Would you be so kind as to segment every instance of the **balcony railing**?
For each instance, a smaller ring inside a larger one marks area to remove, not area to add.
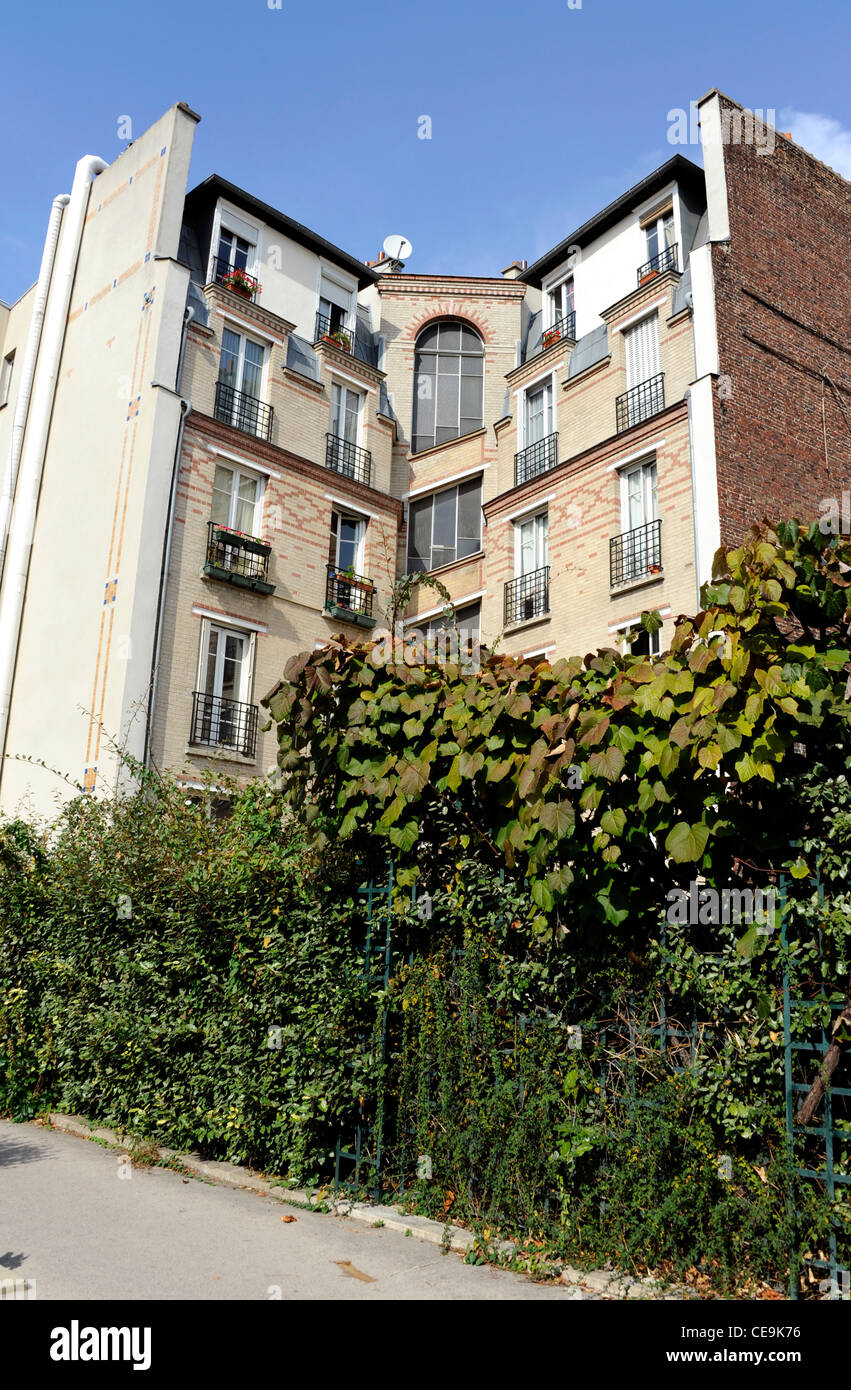
[[[335,434],[326,433],[326,467],[349,478],[370,486],[372,461],[371,452],[356,445]]]
[[[193,695],[192,717],[189,741],[191,745],[221,747],[253,759],[256,755],[258,719],[258,706],[196,691]]]
[[[218,257],[213,260],[213,282],[224,286],[241,297],[253,301],[259,289],[259,280],[240,268],[234,266],[226,259]]]
[[[674,244],[660,252],[639,268],[637,273],[638,287],[644,283],[665,271],[678,269],[678,244]]]
[[[612,588],[633,581],[645,578],[661,572],[661,520],[657,519],[644,525],[612,538],[610,542],[610,584]]]
[[[665,408],[664,391],[664,372],[659,374],[637,385],[616,399],[616,420],[618,433],[652,417]]]
[[[576,319],[575,310],[555,321],[551,327],[543,330],[541,344],[541,351],[545,351],[555,343],[564,339],[575,340],[575,325]]]
[[[362,626],[373,626],[375,621],[373,614],[375,587],[371,579],[341,569],[335,565],[329,565],[327,573],[326,596],[325,608],[335,616]]]
[[[541,616],[549,612],[549,565],[532,572],[521,576],[505,584],[504,608],[504,621],[506,625],[528,621]]]
[[[270,544],[259,539],[236,531],[211,521],[208,525],[208,537],[204,571],[207,576],[264,594],[274,593],[275,585],[269,582],[269,559],[271,551]]]
[[[346,352],[352,353],[355,345],[355,332],[353,328],[334,323],[330,317],[317,312],[316,317],[315,337],[314,341],[330,340],[337,347]]]
[[[515,487],[555,467],[558,461],[558,432],[554,432],[515,454]]]
[[[233,426],[242,431],[268,441],[270,440],[273,416],[273,408],[247,393],[238,390],[219,380],[216,384],[215,405],[215,418]]]

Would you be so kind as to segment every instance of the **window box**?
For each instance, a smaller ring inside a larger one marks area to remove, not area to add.
[[[218,543],[234,545],[241,549],[255,554],[268,555],[272,549],[270,543],[232,528],[219,525],[215,531],[215,539]]]
[[[560,340],[560,329],[554,328],[545,332],[542,339],[542,349],[546,350],[555,343]]]
[[[338,620],[354,624],[366,628],[371,628],[375,626],[377,619],[369,614],[337,604],[327,604],[326,609],[327,615]]]

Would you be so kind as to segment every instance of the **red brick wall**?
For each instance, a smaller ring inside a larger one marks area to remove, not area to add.
[[[715,405],[722,540],[736,542],[756,519],[818,516],[820,500],[851,488],[851,185],[778,134],[774,153],[759,154],[753,144],[728,144],[724,151],[730,219],[731,243],[713,245],[721,374]],[[823,378],[824,369],[836,385],[845,415],[829,382]]]

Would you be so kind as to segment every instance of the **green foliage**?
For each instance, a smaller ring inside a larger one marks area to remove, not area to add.
[[[315,878],[297,828],[282,828],[278,799],[261,784],[234,798],[231,818],[215,820],[220,791],[189,804],[181,788],[151,780],[140,795],[111,805],[84,797],[70,804],[51,843],[18,821],[3,827],[0,849],[0,1108],[22,1120],[49,1106],[81,1113],[168,1145],[277,1169],[302,1182],[326,1166],[337,1136],[369,1082],[370,1053],[352,1067],[352,1037],[375,1013],[359,975],[362,923],[351,878],[341,878],[330,855]]]
[[[716,882],[743,874],[742,843],[758,875],[783,867],[796,812],[776,785],[806,757],[826,757],[847,733],[845,620],[851,547],[794,523],[756,529],[743,547],[718,556],[701,614],[679,619],[670,652],[658,657],[622,656],[612,650],[550,664],[487,654],[479,672],[457,666],[385,664],[381,645],[334,642],[320,651],[295,657],[265,702],[277,726],[286,800],[310,821],[315,846],[383,837],[396,859],[402,884],[429,875],[431,865],[469,849],[528,878],[532,891],[527,917],[532,934],[630,922],[653,925],[671,882],[686,882],[698,869]]]

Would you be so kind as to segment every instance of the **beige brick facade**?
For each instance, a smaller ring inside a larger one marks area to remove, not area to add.
[[[219,737],[196,719],[198,706],[244,707],[244,718],[262,724],[259,704],[293,654],[322,644],[338,631],[360,639],[388,624],[393,584],[408,571],[415,518],[422,558],[458,557],[430,571],[490,647],[553,658],[648,638],[632,630],[646,609],[660,611],[664,646],[680,613],[694,612],[720,535],[717,437],[719,341],[744,352],[715,283],[730,222],[718,158],[710,201],[701,169],[677,155],[536,262],[489,277],[410,274],[396,262],[364,263],[216,175],[184,193],[195,114],[177,106],[96,179],[85,220],[48,443],[7,736],[0,802],[7,811],[30,793],[48,810],[56,785],[27,771],[21,759],[42,757],[95,790],[111,768],[110,737],[195,785],[206,770],[262,777],[276,761],[272,733]],[[463,407],[465,369],[451,347],[430,348],[447,359],[433,374],[458,377],[456,423],[438,417],[414,439],[415,406],[431,368],[418,363],[418,339],[436,324],[467,325],[481,342],[482,410]],[[35,294],[29,290],[14,306],[0,305],[0,359],[22,357]],[[417,627],[439,618],[444,602],[432,583],[417,587],[405,620]],[[64,691],[46,741],[37,698],[57,685],[49,665],[60,654]],[[219,638],[238,654],[239,685],[210,684]],[[0,454],[9,447],[17,377],[5,406],[0,400]],[[736,154],[753,194],[762,188],[760,161]],[[68,522],[75,528],[73,586],[62,579]],[[226,469],[229,522],[222,522],[222,482],[213,496],[217,468]],[[248,281],[241,294],[222,283],[236,266]],[[481,478],[480,544],[470,487]],[[227,331],[241,341],[226,368],[222,342]],[[423,448],[438,431],[470,431]],[[736,448],[743,448],[744,424],[736,417]]]

